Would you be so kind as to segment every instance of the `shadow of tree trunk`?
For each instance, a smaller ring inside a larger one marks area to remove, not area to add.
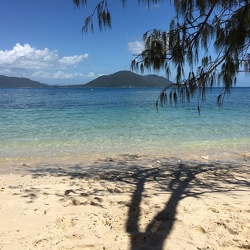
[[[138,172],[138,180],[135,191],[133,193],[129,209],[127,222],[126,225],[126,231],[130,234],[131,240],[131,250],[142,249],[151,249],[162,250],[164,243],[169,235],[173,227],[176,218],[177,208],[179,201],[184,197],[182,197],[190,182],[195,179],[196,172],[191,171],[187,170],[182,172],[178,169],[174,171],[174,178],[169,182],[168,187],[172,192],[172,193],[169,199],[166,203],[164,209],[155,216],[147,226],[145,232],[140,232],[139,227],[139,219],[141,211],[140,205],[142,200],[142,196],[144,191],[144,187],[147,180],[151,175],[150,173],[148,174],[142,171]]]

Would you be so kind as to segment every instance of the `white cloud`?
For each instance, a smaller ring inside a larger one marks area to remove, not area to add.
[[[78,55],[73,56],[63,57],[58,61],[62,64],[69,65],[74,65],[80,63],[85,59],[88,58],[88,54],[84,54],[85,55],[76,56]]]
[[[51,76],[48,72],[42,71],[37,71],[31,74],[32,79],[33,78],[50,78]]]
[[[86,74],[87,75],[78,72],[74,72],[72,73],[63,71],[59,71],[51,73],[41,71],[37,71],[31,75],[32,78],[36,78],[53,79],[72,79],[76,78],[84,80],[85,79],[91,78],[95,78],[99,76],[100,75],[96,75],[94,72],[90,72]]]
[[[69,79],[80,78],[84,77],[84,75],[80,73],[76,72],[78,73],[71,73],[60,71],[56,71],[58,72],[54,73],[52,77],[55,79]]]
[[[54,79],[73,79],[77,82],[90,76],[77,72],[77,65],[82,67],[82,63],[87,59],[89,55],[87,53],[78,55],[68,56],[62,56],[55,50],[50,50],[47,48],[42,49],[38,49],[28,44],[22,45],[18,43],[9,50],[0,50],[0,74],[12,76],[19,76],[26,77],[41,81],[45,80],[50,82]],[[79,68],[79,72],[83,70],[83,68]],[[92,77],[94,77],[94,73],[91,71]]]
[[[95,74],[94,72],[90,72],[85,76],[88,78],[92,79],[102,76],[107,74]]]
[[[137,54],[141,53],[144,49],[144,43],[141,41],[136,41],[132,42],[129,42],[128,45],[128,50],[133,54]]]
[[[32,47],[28,44],[24,44],[24,46],[23,46],[18,43],[11,49],[13,50],[5,50],[7,51],[0,50],[0,67],[3,67],[11,69],[11,68],[28,69],[39,69],[43,68],[48,67],[54,62],[58,61],[58,55],[56,51],[50,51],[46,48],[42,50],[39,50],[33,47]]]
[[[10,50],[5,50],[7,51],[0,50],[0,67],[10,68],[29,69],[35,69],[39,70],[48,68],[52,67],[59,68],[63,65],[74,65],[82,63],[84,59],[88,58],[88,54],[69,56],[60,57],[57,50],[51,51],[47,48],[42,50],[32,47],[28,44],[21,45],[18,43]]]
[[[93,73],[95,72],[89,72],[87,76],[90,78],[93,78],[97,76]]]

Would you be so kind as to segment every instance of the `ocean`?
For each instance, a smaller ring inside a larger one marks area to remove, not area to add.
[[[250,152],[250,88],[233,88],[230,95],[226,97],[222,107],[217,107],[216,98],[220,90],[219,88],[207,93],[206,103],[202,104],[200,116],[197,110],[197,100],[195,99],[190,103],[156,108],[155,103],[161,89],[98,89],[60,88],[30,89],[0,89],[0,161],[64,158],[107,158],[130,154],[139,156],[158,157],[172,157],[196,159],[200,157],[207,159],[218,159],[232,157],[239,157]]]

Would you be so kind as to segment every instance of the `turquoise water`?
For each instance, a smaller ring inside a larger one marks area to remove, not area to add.
[[[37,159],[56,157],[112,157],[117,155],[128,154],[146,155],[151,157],[162,156],[168,157],[172,156],[189,157],[208,156],[212,158],[226,157],[230,155],[236,156],[250,152],[250,88],[234,88],[221,109],[216,106],[216,96],[219,90],[215,90],[208,94],[206,103],[202,107],[200,117],[197,111],[197,104],[195,100],[190,104],[156,109],[155,102],[161,89],[55,89],[51,89],[0,89],[0,160]]]

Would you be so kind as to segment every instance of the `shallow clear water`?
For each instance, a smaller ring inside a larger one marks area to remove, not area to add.
[[[207,95],[207,103],[202,106],[200,117],[197,111],[197,104],[195,100],[186,106],[180,104],[174,107],[159,108],[158,113],[154,104],[161,89],[66,89],[0,89],[0,160],[7,160],[37,158],[66,157],[76,157],[80,156],[93,157],[100,156],[109,157],[121,154],[135,154],[153,156],[185,156],[194,157],[198,155],[206,155],[217,158],[228,155],[250,153],[250,88],[234,88],[221,109],[216,106],[216,97],[219,90],[215,90]]]

